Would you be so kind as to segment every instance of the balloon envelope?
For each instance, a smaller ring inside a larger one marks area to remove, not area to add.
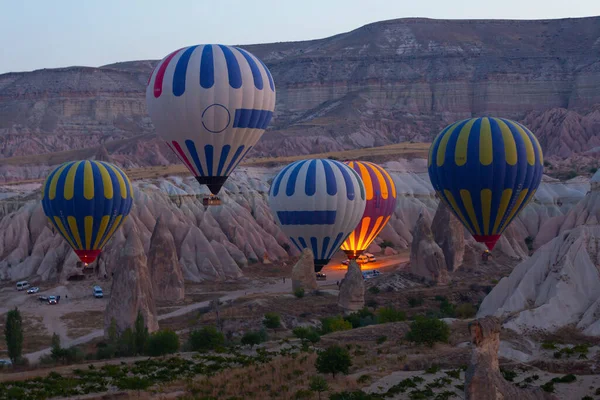
[[[159,62],[149,79],[146,92],[147,109],[158,134],[194,175],[200,184],[206,184],[213,194],[217,194],[229,175],[258,141],[271,120],[275,104],[275,88],[272,76],[262,61],[247,51],[236,47],[206,44],[183,48],[172,53]]]
[[[452,211],[478,242],[484,242],[491,251],[505,229],[533,197],[541,181],[543,170],[543,156],[541,148],[534,134],[517,122],[500,118],[474,118],[457,122],[445,128],[436,138],[430,148],[428,167],[430,179],[438,196]]]
[[[50,173],[42,187],[42,203],[43,209],[50,222],[65,239],[74,250],[82,262],[90,263],[95,260],[104,246],[128,216],[133,203],[133,188],[128,178],[122,170],[112,164],[100,161],[71,161],[63,164]]]
[[[361,179],[355,171],[340,162],[327,159],[299,160],[287,166],[274,177],[269,194],[269,204],[277,222],[296,247],[301,251],[306,248],[310,248],[314,255],[316,271],[320,271],[328,262],[346,238],[354,229],[362,217],[366,203],[364,186]]]
[[[364,184],[366,193],[366,205],[364,213],[358,225],[341,246],[341,249],[345,251],[349,258],[354,258],[363,253],[369,246],[388,222],[395,209],[396,203],[396,190],[395,185],[390,175],[383,168],[376,164],[364,161],[350,161],[345,163],[356,172],[361,178]]]

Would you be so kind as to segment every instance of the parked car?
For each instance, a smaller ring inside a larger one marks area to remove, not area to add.
[[[103,296],[103,291],[101,287],[96,285],[96,286],[93,287],[93,294],[95,298],[102,298]]]
[[[380,276],[382,274],[377,270],[371,270],[367,271],[363,271],[362,273],[364,280],[369,279]]]
[[[9,359],[0,359],[0,368],[5,367],[11,366],[12,364],[11,360]]]
[[[58,304],[59,300],[60,300],[60,296],[48,296],[47,300],[48,302],[48,304],[53,305]]]
[[[367,257],[369,262],[375,262],[377,260],[375,256],[373,254],[369,253],[365,253],[363,254]]]
[[[38,288],[40,287],[32,287],[27,290],[27,294],[33,294],[38,293],[40,289]]]
[[[20,281],[16,283],[16,287],[18,291],[21,291],[26,289],[30,287],[30,285],[28,281]]]
[[[364,255],[361,255],[356,259],[357,263],[361,264],[368,263],[369,261],[368,257],[363,254]]]
[[[326,280],[326,274],[325,274],[321,272],[317,272],[316,275],[316,279],[319,280]]]

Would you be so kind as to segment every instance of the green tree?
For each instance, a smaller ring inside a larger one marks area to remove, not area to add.
[[[116,319],[112,316],[111,321],[108,330],[108,340],[110,344],[116,345],[118,341],[119,337],[116,324]]]
[[[349,368],[353,365],[348,350],[337,345],[334,345],[329,347],[325,350],[319,353],[315,365],[317,369],[320,373],[331,373],[334,378],[336,373],[341,373],[348,374]]]
[[[51,357],[54,361],[58,362],[62,362],[66,361],[67,353],[66,349],[65,349],[61,347],[61,343],[59,335],[55,333],[54,332],[51,341]]]
[[[377,313],[377,322],[380,323],[397,322],[406,320],[406,315],[403,311],[397,310],[393,307],[383,307],[378,309],[376,315]]]
[[[448,342],[450,333],[450,329],[445,322],[435,318],[418,317],[410,324],[410,330],[406,335],[406,339],[418,343],[423,343],[432,347],[435,342]]]
[[[348,330],[352,329],[352,324],[348,321],[347,321],[341,316],[336,316],[334,317],[327,317],[321,319],[321,333],[324,334],[330,333],[338,331]]]
[[[7,315],[4,333],[8,351],[8,355],[13,364],[15,364],[19,362],[22,356],[23,338],[22,318],[19,310],[15,306],[15,309],[8,312]]]
[[[189,336],[188,343],[191,350],[196,351],[205,351],[213,349],[224,344],[225,340],[224,335],[220,332],[213,326],[206,326],[200,329],[192,331]]]
[[[146,348],[146,353],[151,356],[158,356],[162,355],[176,353],[179,349],[179,338],[176,332],[172,330],[168,329],[163,329],[165,330],[160,330],[151,334],[148,340]]]
[[[136,343],[135,339],[136,339],[135,335],[131,328],[126,328],[120,336],[119,341],[118,352],[120,356],[131,356],[135,355],[136,349]]]
[[[319,332],[315,329],[311,327],[300,327],[293,328],[293,335],[300,339],[303,345],[307,344],[307,342],[314,344],[320,341],[320,337]]]
[[[149,333],[143,316],[140,309],[137,315],[134,325],[134,332],[135,354],[140,354],[144,353],[145,348],[147,341],[149,337]]]
[[[321,393],[326,391],[330,388],[329,387],[326,380],[323,377],[319,376],[314,376],[310,378],[309,389],[314,392],[317,392],[319,400],[321,400]]]
[[[243,336],[240,342],[244,345],[248,345],[252,348],[256,345],[257,345],[267,340],[267,336],[265,330],[260,330],[262,331],[252,331],[246,332]]]
[[[281,326],[281,322],[280,315],[276,313],[272,312],[268,313],[266,313],[263,320],[263,324],[266,328],[271,329],[276,329],[280,327]]]

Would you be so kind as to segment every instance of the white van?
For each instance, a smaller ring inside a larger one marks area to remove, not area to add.
[[[19,291],[25,290],[30,287],[30,285],[28,281],[20,281],[16,283],[16,287],[18,291]]]
[[[96,286],[93,287],[93,294],[95,298],[102,298],[103,296],[103,292],[101,287],[96,285]]]

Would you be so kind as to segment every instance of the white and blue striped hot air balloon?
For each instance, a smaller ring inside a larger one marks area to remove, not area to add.
[[[269,194],[269,204],[277,222],[296,247],[301,251],[306,248],[310,248],[314,255],[315,271],[319,271],[324,267],[361,220],[366,204],[364,183],[356,172],[341,162],[327,159],[311,159],[293,162],[278,173],[272,183]]]
[[[158,134],[194,175],[200,184],[206,184],[212,193],[216,195],[230,174],[261,137],[270,122],[274,110],[276,93],[272,76],[263,62],[247,51],[236,47],[209,44],[183,48],[170,54],[158,63],[149,79],[146,92],[146,101],[149,114]]]

